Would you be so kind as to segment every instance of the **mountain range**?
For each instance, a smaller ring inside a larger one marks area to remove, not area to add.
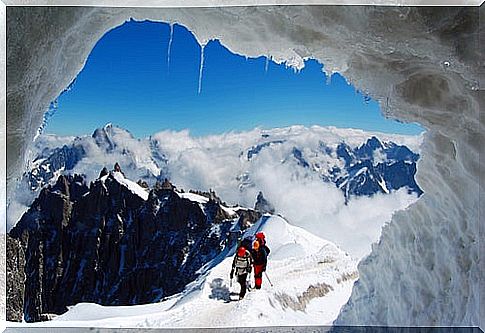
[[[230,312],[235,310],[234,300],[227,277],[239,239],[263,230],[272,249],[268,273],[277,285],[268,290],[268,283],[258,295],[249,295],[242,309],[250,320],[248,326],[266,319],[281,325],[280,314],[290,311],[302,323],[317,319],[318,314],[312,310],[311,302],[331,302],[333,306],[324,317],[329,323],[350,294],[353,281],[357,278],[356,261],[333,244],[290,224],[282,217],[266,212],[272,206],[260,192],[254,209],[227,205],[214,192],[182,191],[166,180],[149,189],[125,178],[122,170],[103,171],[88,187],[83,177],[78,175],[68,176],[60,175],[55,183],[44,187],[29,209],[7,236],[8,297],[7,318],[12,321],[25,319],[28,323],[54,319],[53,325],[63,325],[63,320],[87,320],[77,325],[100,326],[106,325],[91,320],[111,319],[131,325],[138,320],[143,321],[136,325],[161,326],[201,325],[203,319],[206,325],[231,325]],[[298,288],[289,288],[294,282],[287,277],[304,272],[305,278],[299,279]],[[262,314],[255,317],[254,306],[258,306]]]
[[[262,166],[286,167],[291,168],[291,174],[287,177],[293,180],[318,179],[323,183],[332,184],[341,191],[347,204],[354,197],[374,195],[378,193],[386,194],[404,188],[420,197],[422,193],[414,178],[419,155],[404,144],[396,144],[393,140],[401,141],[417,148],[417,138],[370,133],[354,130],[342,130],[334,128],[292,126],[288,128],[237,133],[195,139],[185,132],[162,132],[145,139],[134,138],[127,130],[110,124],[95,130],[91,136],[77,137],[59,137],[51,135],[41,135],[33,148],[31,163],[9,203],[11,207],[7,223],[12,226],[31,203],[42,187],[55,181],[60,174],[83,174],[88,181],[95,179],[99,170],[106,165],[120,164],[128,178],[144,181],[151,186],[167,177],[186,188],[205,190],[209,188],[215,189],[231,202],[250,206],[259,191],[265,190],[271,201],[271,191],[260,180]],[[378,135],[385,138],[379,140]]]
[[[382,139],[361,131],[317,127],[307,128],[298,126],[282,129],[264,130],[193,139],[187,132],[162,132],[145,139],[136,139],[126,130],[110,124],[96,130],[92,136],[69,138],[41,135],[33,152],[33,161],[16,192],[15,200],[23,199],[25,207],[7,235],[8,305],[8,320],[42,321],[67,312],[75,304],[93,303],[112,306],[138,305],[147,303],[172,304],[173,299],[200,299],[190,306],[199,307],[206,301],[199,298],[198,288],[210,293],[209,299],[232,301],[221,273],[227,269],[241,235],[263,230],[271,236],[273,246],[289,238],[270,257],[281,265],[276,279],[282,285],[290,283],[283,277],[292,272],[294,259],[306,264],[298,269],[314,276],[292,293],[284,288],[266,295],[282,311],[305,311],[310,299],[323,297],[344,285],[348,294],[356,277],[355,261],[333,244],[327,246],[319,232],[331,231],[340,245],[368,246],[377,239],[383,223],[389,219],[387,213],[406,206],[422,193],[414,178],[419,155],[406,146],[418,147],[417,139],[401,136],[389,136]],[[313,273],[320,263],[329,263],[323,270],[333,278],[322,284]],[[320,205],[329,206],[329,211],[313,215]],[[169,317],[157,318],[156,322],[171,322]],[[331,202],[342,196],[342,207]],[[330,260],[327,253],[329,248],[336,255]],[[354,224],[350,224],[339,215],[350,217]],[[308,239],[319,246],[308,248]],[[368,207],[378,212],[375,219]],[[306,315],[298,319],[304,322],[309,321]],[[105,165],[115,165],[110,172]],[[384,202],[385,214],[379,211]],[[339,296],[340,305],[346,300]],[[349,211],[338,212],[347,206]],[[393,198],[388,205],[386,197]],[[346,234],[343,240],[336,236]]]

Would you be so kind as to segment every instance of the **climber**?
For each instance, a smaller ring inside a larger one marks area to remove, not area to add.
[[[235,273],[237,280],[241,287],[239,295],[239,300],[243,299],[246,293],[246,281],[248,276],[251,272],[252,268],[252,258],[250,253],[244,246],[240,246],[237,251],[233,261],[230,276],[231,281]]]
[[[267,245],[266,243],[265,234],[262,232],[257,232],[255,235],[256,240],[258,240],[265,250],[266,251],[266,255],[269,256],[270,252],[270,250]]]
[[[253,243],[253,249],[251,253],[252,254],[254,269],[255,289],[261,289],[262,279],[262,275],[266,268],[267,262],[267,258],[268,254],[267,253],[264,245],[260,245],[262,244],[260,240],[256,239]]]

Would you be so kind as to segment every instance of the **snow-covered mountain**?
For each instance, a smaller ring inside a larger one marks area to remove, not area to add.
[[[274,202],[276,211],[281,210],[280,194],[276,193],[280,183],[268,183],[268,173],[282,173],[279,182],[306,184],[315,182],[332,185],[342,192],[345,204],[355,197],[388,194],[403,189],[419,196],[422,192],[414,179],[418,154],[414,152],[418,149],[420,138],[416,137],[363,132],[359,130],[295,126],[280,129],[266,130],[256,129],[252,131],[197,138],[190,136],[188,132],[161,132],[145,139],[136,139],[126,130],[109,124],[104,127],[95,130],[92,136],[65,138],[48,135],[40,136],[32,153],[32,163],[9,203],[8,221],[10,226],[15,224],[42,187],[56,179],[57,175],[77,173],[85,175],[88,182],[95,179],[102,166],[120,163],[127,177],[134,179],[141,179],[151,186],[167,177],[183,188],[206,190],[210,188],[214,189],[229,202],[253,206],[256,195],[262,190],[269,202]]]
[[[251,210],[240,207],[228,207],[212,192],[204,194],[178,192],[168,181],[149,191],[126,178],[119,172],[103,173],[88,189],[79,176],[70,177],[60,176],[55,185],[43,189],[31,208],[10,233],[11,238],[19,241],[25,254],[26,289],[24,308],[28,322],[51,317],[51,313],[63,314],[49,322],[47,326],[148,327],[206,327],[331,324],[350,295],[353,283],[357,278],[357,261],[333,244],[289,223],[282,217],[269,214],[258,215],[246,225],[243,218]],[[267,273],[273,286],[265,279],[262,289],[249,292],[243,301],[236,302],[239,285],[230,283],[229,273],[237,242],[236,236],[242,232],[246,235],[253,235],[258,231],[264,231],[271,251]],[[243,322],[234,320],[235,315],[245,318]]]
[[[333,142],[328,142],[324,136],[315,147],[313,142],[301,142],[301,138],[310,132],[324,129],[316,127],[311,129],[295,127],[289,128],[263,132],[246,143],[243,136],[256,133],[241,133],[240,145],[236,145],[232,142],[221,142],[234,147],[233,155],[240,154],[242,167],[250,163],[264,150],[283,151],[284,157],[279,163],[296,163],[296,166],[307,169],[319,175],[323,181],[332,182],[343,191],[347,199],[354,195],[371,195],[379,192],[384,193],[404,187],[418,194],[422,193],[414,180],[415,164],[419,156],[404,145],[399,145],[389,140],[381,142],[374,134],[357,145],[347,144],[343,138],[337,145]],[[47,183],[60,172],[82,172],[91,176],[88,167],[97,171],[100,164],[118,159],[132,178],[142,178],[152,183],[161,177],[178,173],[169,166],[173,163],[166,157],[170,150],[164,151],[164,142],[161,142],[166,132],[143,140],[136,139],[126,130],[109,124],[104,127],[96,129],[91,137],[76,138],[62,147],[44,148],[35,155],[31,170],[25,174],[32,190],[36,190]],[[235,177],[241,180],[238,185],[241,190],[246,186],[255,186],[247,172],[243,172]],[[35,145],[39,147],[49,146],[45,142],[54,138],[45,137]],[[207,150],[221,148],[216,146],[206,148]]]
[[[108,123],[105,127],[96,129],[91,136],[87,136],[71,138],[62,138],[50,135],[40,136],[35,144],[30,170],[24,174],[24,181],[28,182],[31,189],[35,192],[60,174],[76,173],[85,175],[89,181],[93,180],[97,177],[97,173],[105,165],[112,165],[118,161],[133,179],[145,179],[149,181],[158,177],[163,166],[167,160],[156,150],[156,142],[149,140],[139,140],[135,138],[126,130]]]
[[[199,278],[187,286],[184,291],[160,303],[129,308],[115,308],[103,307],[93,304],[78,304],[49,324],[53,326],[142,327],[231,327],[305,325],[328,325],[332,323],[350,295],[353,284],[358,277],[356,262],[330,242],[320,239],[300,228],[289,225],[285,220],[279,217],[266,215],[246,232],[252,234],[256,230],[263,231],[267,236],[272,251],[270,255],[267,273],[273,286],[264,278],[262,289],[248,292],[242,301],[237,301],[239,289],[239,285],[233,281],[231,286],[228,274],[230,270],[234,248],[222,253],[219,257],[207,264]]]
[[[352,282],[357,278],[356,262],[370,251],[371,244],[379,239],[381,229],[396,210],[404,209],[422,193],[414,179],[420,138],[388,135],[378,138],[375,133],[331,128],[294,126],[287,128],[194,138],[187,132],[162,132],[145,139],[137,139],[124,129],[109,124],[93,132],[92,136],[65,138],[47,135],[39,137],[30,171],[25,174],[14,200],[38,197],[22,203],[29,207],[11,230],[7,242],[11,251],[26,259],[21,268],[20,261],[13,265],[25,272],[24,314],[27,321],[38,321],[64,312],[79,303],[57,321],[85,318],[87,326],[123,322],[118,316],[139,316],[141,308],[153,314],[140,316],[141,326],[201,326],[233,326],[228,318],[235,311],[244,311],[251,319],[248,325],[283,325],[288,323],[327,324],[333,321],[350,294]],[[274,287],[249,294],[246,302],[233,304],[231,294],[237,287],[227,286],[227,275],[239,232],[253,233],[261,229],[267,233],[272,251],[268,275],[276,282]],[[99,305],[138,305],[130,308],[104,308]],[[215,317],[206,315],[212,308],[217,309]],[[109,172],[104,166],[114,164],[115,168]],[[11,201],[8,213],[13,217]],[[132,325],[134,317],[126,325]]]

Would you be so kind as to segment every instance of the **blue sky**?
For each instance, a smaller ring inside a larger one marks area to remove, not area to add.
[[[376,101],[364,102],[364,98],[338,74],[333,75],[329,85],[322,71],[322,65],[313,60],[307,61],[304,69],[297,74],[290,68],[270,62],[266,71],[266,58],[249,59],[233,54],[217,41],[210,41],[204,51],[205,58],[200,95],[198,91],[200,47],[192,34],[184,26],[174,25],[173,30],[169,67],[167,61],[170,32],[169,24],[131,21],[108,32],[96,45],[88,59],[85,67],[76,79],[70,90],[63,93],[58,100],[58,109],[50,119],[45,131],[61,135],[82,135],[92,133],[94,129],[110,122],[129,130],[137,137],[144,137],[166,129],[176,130],[189,129],[192,134],[197,136],[234,131],[245,131],[257,127],[266,128],[281,127],[298,124],[359,128],[390,133],[417,134],[424,130],[420,126],[383,119]]]

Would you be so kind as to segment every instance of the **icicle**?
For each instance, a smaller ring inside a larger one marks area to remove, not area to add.
[[[167,57],[167,71],[169,74],[170,64],[170,59],[171,49],[173,38],[173,25],[171,24],[169,24],[170,30],[170,35],[168,44]]]
[[[202,93],[201,92],[202,82],[203,71],[204,63],[204,52],[205,44],[201,45],[200,63],[199,68],[199,73],[198,90],[198,94]]]
[[[384,108],[384,112],[383,112],[385,116],[389,116],[390,114],[389,99],[390,101],[389,95],[386,99],[386,104]]]
[[[266,57],[265,68],[265,74],[267,74],[269,65],[269,56]]]

